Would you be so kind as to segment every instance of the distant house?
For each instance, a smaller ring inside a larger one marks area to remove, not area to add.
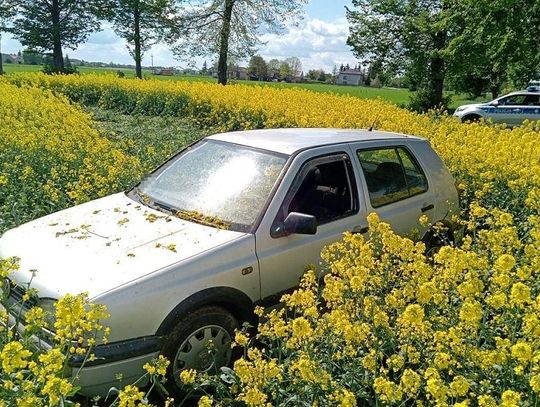
[[[340,71],[336,79],[336,85],[348,85],[357,86],[361,84],[364,80],[365,74],[358,69],[347,69]]]
[[[174,69],[170,68],[156,68],[158,69],[154,69],[153,74],[156,75],[169,76],[173,76],[174,74]]]
[[[0,56],[2,60],[2,62],[9,63],[16,63],[21,64],[22,62],[22,57],[16,54],[0,54]]]
[[[247,68],[243,67],[236,67],[238,68],[229,70],[229,74],[228,74],[230,79],[244,80],[248,80],[249,76]]]

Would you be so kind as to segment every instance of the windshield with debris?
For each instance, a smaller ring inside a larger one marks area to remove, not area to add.
[[[197,213],[198,217],[189,217],[189,220],[212,219],[220,224],[222,229],[225,224],[230,230],[246,231],[250,230],[263,209],[265,203],[288,157],[281,155],[233,144],[209,140],[204,140],[182,153],[166,165],[143,181],[137,190],[140,195],[162,207],[169,208],[173,214]],[[212,225],[213,221],[203,223]]]

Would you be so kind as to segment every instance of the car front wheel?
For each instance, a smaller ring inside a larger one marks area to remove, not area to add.
[[[192,312],[181,318],[169,334],[164,344],[161,353],[171,361],[167,373],[166,388],[173,397],[184,396],[186,389],[180,378],[180,374],[183,370],[192,369],[198,372],[206,372],[210,374],[218,372],[221,367],[230,365],[233,358],[231,346],[235,330],[239,328],[239,323],[233,315],[222,307],[214,306],[207,306]]]
[[[470,114],[468,115],[463,117],[462,120],[463,123],[472,123],[480,121],[481,117],[481,116],[474,114]]]

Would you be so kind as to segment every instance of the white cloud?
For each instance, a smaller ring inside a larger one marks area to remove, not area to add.
[[[266,34],[261,37],[265,43],[257,52],[267,60],[274,58],[281,59],[294,56],[301,59],[305,73],[311,69],[323,69],[328,72],[332,70],[334,66],[347,63],[354,65],[356,61],[354,57],[346,43],[348,32],[348,24],[344,17],[331,21],[325,21],[315,18],[308,18],[296,26],[290,26],[285,31],[278,34]],[[110,25],[105,24],[102,31],[92,34],[86,43],[81,44],[76,50],[66,50],[70,57],[90,61],[113,62],[127,64],[133,64],[133,60],[128,51],[124,41],[114,33]],[[188,63],[177,61],[166,44],[156,44],[144,56],[143,65],[149,66],[153,62],[157,66],[186,66]],[[14,53],[23,48],[20,43],[7,35],[3,35],[2,40],[2,52],[9,52]],[[206,60],[210,63],[215,57],[210,55]],[[204,58],[196,61],[199,67]]]
[[[296,27],[290,27],[285,33],[277,34],[267,34],[262,37],[266,44],[259,50],[259,54],[267,59],[275,58],[280,59],[296,56],[302,61],[304,71],[322,68],[330,72],[335,65],[346,64],[354,65],[356,61],[346,42],[348,34],[348,24],[344,17],[331,22],[314,19],[309,19]]]

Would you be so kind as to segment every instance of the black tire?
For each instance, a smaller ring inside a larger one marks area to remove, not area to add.
[[[240,328],[238,321],[232,314],[222,307],[214,306],[207,306],[189,313],[179,320],[167,337],[160,353],[169,360],[170,364],[167,370],[165,386],[171,397],[178,399],[185,396],[186,390],[180,380],[180,372],[185,369],[194,369],[200,372],[217,373],[221,367],[230,365],[234,358],[231,346],[235,330]],[[209,340],[213,341],[216,350],[214,355],[209,353],[207,345]]]
[[[471,114],[464,117],[463,116],[462,122],[465,123],[472,123],[480,121],[481,117],[481,116],[475,114]]]
[[[439,251],[441,247],[454,243],[452,233],[447,227],[443,227],[443,230],[431,229],[426,235],[423,240],[426,246],[426,251],[425,253],[428,258],[433,258],[434,255]]]

